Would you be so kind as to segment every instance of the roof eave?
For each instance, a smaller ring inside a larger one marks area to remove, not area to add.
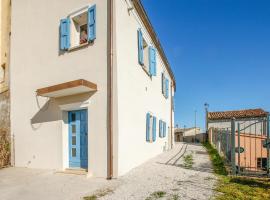
[[[169,63],[167,58],[156,34],[153,27],[145,10],[140,0],[132,0],[135,8],[142,20],[154,43],[160,54],[170,75],[173,83],[174,91],[176,91],[176,83],[175,78]]]

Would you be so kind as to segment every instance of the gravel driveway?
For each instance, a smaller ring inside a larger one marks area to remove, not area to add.
[[[175,200],[179,199],[189,200],[193,199],[198,200],[210,199],[213,195],[213,188],[217,178],[213,175],[210,161],[208,155],[205,150],[201,145],[179,143],[173,150],[162,154],[138,167],[119,179],[108,187],[102,191],[96,192],[97,195],[106,195],[97,199],[103,200],[134,200],[167,199]]]
[[[216,181],[215,177],[212,173],[211,164],[205,150],[201,145],[188,144],[178,143],[173,150],[164,153],[152,159],[127,173],[126,175],[110,181],[103,179],[92,178],[88,179],[84,176],[74,175],[60,174],[53,171],[45,170],[39,170],[20,168],[9,168],[0,170],[0,200],[80,200],[85,196],[90,196],[95,195],[99,197],[98,200],[147,200],[158,199],[175,200],[179,199],[190,200],[190,199],[199,200],[209,199],[213,194],[213,187]]]

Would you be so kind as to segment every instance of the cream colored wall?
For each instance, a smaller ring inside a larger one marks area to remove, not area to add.
[[[107,41],[107,1],[93,0],[77,0],[61,1],[49,0],[45,1],[41,0],[12,0],[12,7],[11,65],[11,130],[15,137],[15,165],[19,167],[40,168],[61,169],[65,167],[65,140],[67,137],[67,131],[62,131],[65,124],[62,107],[69,104],[80,103],[87,102],[87,106],[89,115],[88,119],[89,153],[89,175],[101,177],[106,177],[107,173],[107,59],[106,55]],[[97,4],[97,37],[94,44],[88,46],[71,52],[63,53],[59,52],[59,25],[60,19],[65,17],[72,12],[90,4]],[[83,95],[79,95],[57,99],[49,99],[42,97],[37,97],[35,92],[37,89],[77,79],[84,79],[96,83],[98,87],[98,92]]]
[[[166,121],[168,127],[170,124],[170,117],[171,99],[165,99],[161,90],[161,74],[164,70],[167,75],[168,74],[158,52],[157,55],[157,76],[150,78],[138,63],[137,30],[141,27],[144,35],[148,42],[152,44],[151,39],[136,14],[135,9],[128,13],[128,8],[127,1],[121,0],[116,0],[116,25],[117,65],[118,87],[118,101],[119,105],[118,110],[119,141],[118,152],[118,169],[119,175],[121,175],[152,157],[162,152],[168,148],[168,143],[170,140],[167,126],[167,138],[159,138],[158,133],[159,132],[158,123],[159,119]],[[153,113],[157,118],[157,140],[153,143],[146,143],[146,116],[147,112]]]
[[[10,37],[10,0],[1,0],[0,7],[0,73],[2,74],[2,78],[0,77],[0,87],[0,93],[7,91],[9,87],[9,65]],[[5,66],[5,69],[2,68],[2,66]]]

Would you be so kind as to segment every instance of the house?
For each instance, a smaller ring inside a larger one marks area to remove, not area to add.
[[[235,157],[236,165],[239,166],[247,171],[258,171],[266,169],[267,161],[267,149],[263,147],[263,143],[267,138],[267,133],[268,113],[262,109],[258,108],[258,109],[237,110],[231,111],[213,112],[209,112],[207,117],[208,129],[209,136],[208,137],[210,143],[217,147],[218,151],[226,157],[230,159],[231,153],[231,149],[236,149],[236,153]],[[235,145],[233,148],[231,134],[232,129],[235,129],[235,137],[234,141]],[[242,149],[239,155],[237,152],[238,147]],[[232,119],[234,120],[232,124]]]
[[[10,49],[9,51],[10,45],[10,10],[11,0],[1,0],[0,7],[0,14],[1,12],[0,21],[0,168],[8,166],[11,164],[11,152],[10,144],[11,140],[10,133],[10,104],[9,81],[9,65]]]
[[[174,133],[175,142],[203,142],[204,140],[204,134],[201,133],[201,129],[198,127],[192,127],[190,128],[176,128],[174,132]]]
[[[11,131],[14,136],[15,166],[20,167],[54,169],[62,171],[69,169],[87,170],[87,176],[114,178],[124,174],[130,170],[156,155],[173,147],[174,112],[172,102],[176,88],[175,78],[158,38],[140,1],[136,0],[46,0],[30,0],[26,1],[13,1],[12,6],[11,63],[10,79],[11,87]]]

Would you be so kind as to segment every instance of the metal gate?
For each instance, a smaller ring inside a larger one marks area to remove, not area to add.
[[[269,150],[270,146],[269,131],[269,116],[267,117],[244,120],[239,120],[231,119],[231,126],[224,128],[213,128],[211,131],[210,137],[209,139],[213,146],[217,149],[219,153],[224,159],[227,165],[231,167],[231,174],[235,175],[236,174],[242,175],[261,176],[269,175],[270,157]]]

